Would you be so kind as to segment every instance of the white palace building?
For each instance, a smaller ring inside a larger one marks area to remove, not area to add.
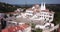
[[[30,8],[26,9],[26,11],[24,12],[20,12],[24,10],[20,8],[19,7],[16,11],[15,9],[15,12],[11,12],[6,15],[9,16],[10,14],[14,14],[12,15],[17,17],[8,17],[7,20],[8,18],[7,22],[9,22],[9,21],[16,24],[20,22],[20,24],[23,23],[30,23],[28,24],[32,23],[36,24],[35,28],[38,29],[38,28],[43,30],[43,32],[45,32],[46,28],[48,32],[49,31],[53,31],[53,30],[58,28],[59,25],[54,26],[54,24],[50,22],[52,22],[53,21],[54,15],[55,12],[51,11],[50,10],[46,8],[45,3],[41,3],[41,5],[39,5],[37,4]],[[19,30],[17,32],[31,32],[31,25],[23,24],[19,26],[18,24],[19,27],[16,27],[19,28],[20,26],[20,29],[16,29]],[[1,16],[0,17],[4,16],[3,15],[0,13],[0,14],[1,15],[3,16]],[[14,31],[15,27],[14,29],[11,31]],[[21,31],[21,27],[23,30]],[[10,21],[11,19],[12,21]],[[13,19],[14,20],[12,20],[12,19]],[[4,30],[3,29],[3,31],[4,31]]]
[[[41,6],[38,5],[33,6],[33,7],[26,10],[26,12],[24,14],[26,16],[24,18],[26,17],[27,18],[29,17],[29,19],[31,19],[31,20],[38,20],[36,23],[39,21],[44,23],[45,22],[45,24],[44,25],[41,25],[39,24],[35,26],[35,28],[40,28],[40,29],[44,29],[47,28],[47,25],[49,27],[50,26],[50,27],[54,27],[54,24],[53,23],[51,23],[53,21],[53,18],[54,18],[54,12],[53,11],[51,11],[50,10],[46,8],[45,3],[41,3]],[[30,17],[29,16],[30,16]],[[34,21],[33,22],[34,22]]]
[[[25,12],[22,12],[19,14],[19,13],[17,13],[16,19],[18,23],[19,20],[20,22],[32,22],[36,24],[39,24],[39,25],[36,25],[36,27],[35,28],[37,28],[40,27],[42,29],[46,28],[46,26],[50,26],[51,25],[51,27],[54,27],[54,24],[53,23],[51,23],[53,21],[53,18],[54,18],[54,12],[49,10],[49,9],[47,9],[44,2],[43,3],[41,3],[41,5],[39,5],[37,4],[30,8],[27,9],[27,8]],[[15,12],[17,11],[18,12],[22,11],[20,9],[18,9]],[[42,26],[40,24],[42,24]],[[16,13],[13,13],[16,14]],[[43,25],[43,24],[45,24]]]
[[[45,3],[41,3],[41,6],[37,5],[33,6],[33,7],[26,10],[25,15],[25,16],[29,15],[33,17],[30,17],[30,19],[35,20],[41,20],[49,22],[52,22],[53,21],[54,13],[53,11],[49,11],[49,9],[46,9]]]

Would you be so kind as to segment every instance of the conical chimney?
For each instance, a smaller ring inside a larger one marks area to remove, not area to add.
[[[46,10],[46,8],[45,3],[41,3],[41,10]]]

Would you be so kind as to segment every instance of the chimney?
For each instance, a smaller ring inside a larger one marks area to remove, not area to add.
[[[41,11],[43,10],[47,10],[46,9],[45,3],[41,3]]]

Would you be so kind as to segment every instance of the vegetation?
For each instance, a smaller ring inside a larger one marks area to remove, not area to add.
[[[60,4],[56,4],[52,5],[46,7],[55,12],[54,19],[53,23],[58,24],[60,23]]]
[[[17,9],[19,7],[16,6],[4,3],[0,3],[0,12],[11,12]]]
[[[36,29],[35,32],[42,32],[42,30],[40,29]]]
[[[30,27],[35,28],[35,25],[37,24],[31,23],[32,26]]]
[[[34,32],[42,32],[42,30],[40,29],[35,29],[35,25],[37,24],[31,23],[32,27],[34,30],[31,31]]]

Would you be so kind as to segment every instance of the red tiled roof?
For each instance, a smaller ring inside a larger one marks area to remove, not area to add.
[[[60,29],[58,29],[58,32],[60,32]]]
[[[8,32],[8,29],[6,28],[1,31],[3,32]]]
[[[30,25],[23,24],[19,26],[10,26],[10,27],[3,30],[2,31],[2,32],[6,31],[4,32],[15,32],[19,30],[23,30],[29,26]]]

